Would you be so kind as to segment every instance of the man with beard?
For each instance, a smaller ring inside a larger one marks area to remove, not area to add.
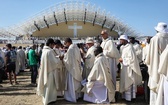
[[[121,58],[119,60],[121,64],[122,67],[120,77],[120,89],[119,89],[122,94],[122,97],[128,101],[132,101],[131,100],[136,98],[136,94],[137,86],[138,85],[142,82],[142,77],[140,69],[138,60],[134,49],[132,45],[128,43],[128,37],[125,35],[121,35],[119,39],[121,44],[122,44]]]
[[[54,53],[53,48],[55,44],[54,40],[50,38],[49,38],[46,43],[46,46],[44,46],[42,53],[40,69],[39,70],[39,76],[37,90],[37,94],[43,97],[43,104],[46,105],[49,103],[57,100],[57,82],[55,81],[57,74],[58,66],[59,68],[58,62],[59,62],[57,58],[55,57]]]

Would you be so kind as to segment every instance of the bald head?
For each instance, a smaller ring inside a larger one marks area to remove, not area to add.
[[[105,29],[101,31],[101,34],[108,34],[108,31]]]
[[[102,29],[101,34],[103,38],[103,39],[107,39],[108,37],[108,31],[107,30],[103,30]]]

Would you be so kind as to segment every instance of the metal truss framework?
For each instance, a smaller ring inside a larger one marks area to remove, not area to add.
[[[117,18],[113,16],[112,17],[108,11],[108,13],[104,10],[102,10],[89,2],[84,1],[72,0],[74,1],[67,1],[61,2],[50,7],[36,14],[30,18],[29,18],[23,22],[10,27],[4,28],[0,28],[0,37],[13,37],[27,35],[32,35],[32,33],[36,31],[41,31],[39,30],[46,27],[50,28],[51,25],[55,25],[59,26],[59,23],[65,22],[67,24],[68,21],[83,21],[84,24],[88,22],[93,24],[93,27],[96,23],[96,25],[100,25],[103,28],[107,28],[111,31],[113,30],[117,32],[118,32],[119,36],[121,34],[126,34],[132,36],[138,36],[138,33],[129,26]]]

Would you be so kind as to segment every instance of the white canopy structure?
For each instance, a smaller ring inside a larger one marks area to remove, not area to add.
[[[53,36],[60,37],[78,37],[95,36],[99,34],[102,29],[106,29],[109,30],[111,36],[117,36],[121,34],[126,34],[132,36],[138,36],[138,33],[129,26],[110,14],[110,12],[106,12],[106,11],[89,2],[83,1],[74,0],[72,1],[66,1],[58,3],[50,7],[45,9],[40,12],[29,18],[23,22],[12,26],[11,27],[1,28],[0,31],[0,37],[17,37],[26,35],[27,36],[42,36],[49,37]]]

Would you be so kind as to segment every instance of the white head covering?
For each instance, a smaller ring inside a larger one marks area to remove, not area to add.
[[[154,27],[156,31],[160,32],[161,33],[168,33],[167,24],[163,22],[159,22],[157,26],[155,27]]]
[[[120,40],[121,39],[129,41],[128,36],[126,35],[121,35],[119,39]]]
[[[86,43],[94,43],[94,42],[93,38],[89,37],[86,39]]]

